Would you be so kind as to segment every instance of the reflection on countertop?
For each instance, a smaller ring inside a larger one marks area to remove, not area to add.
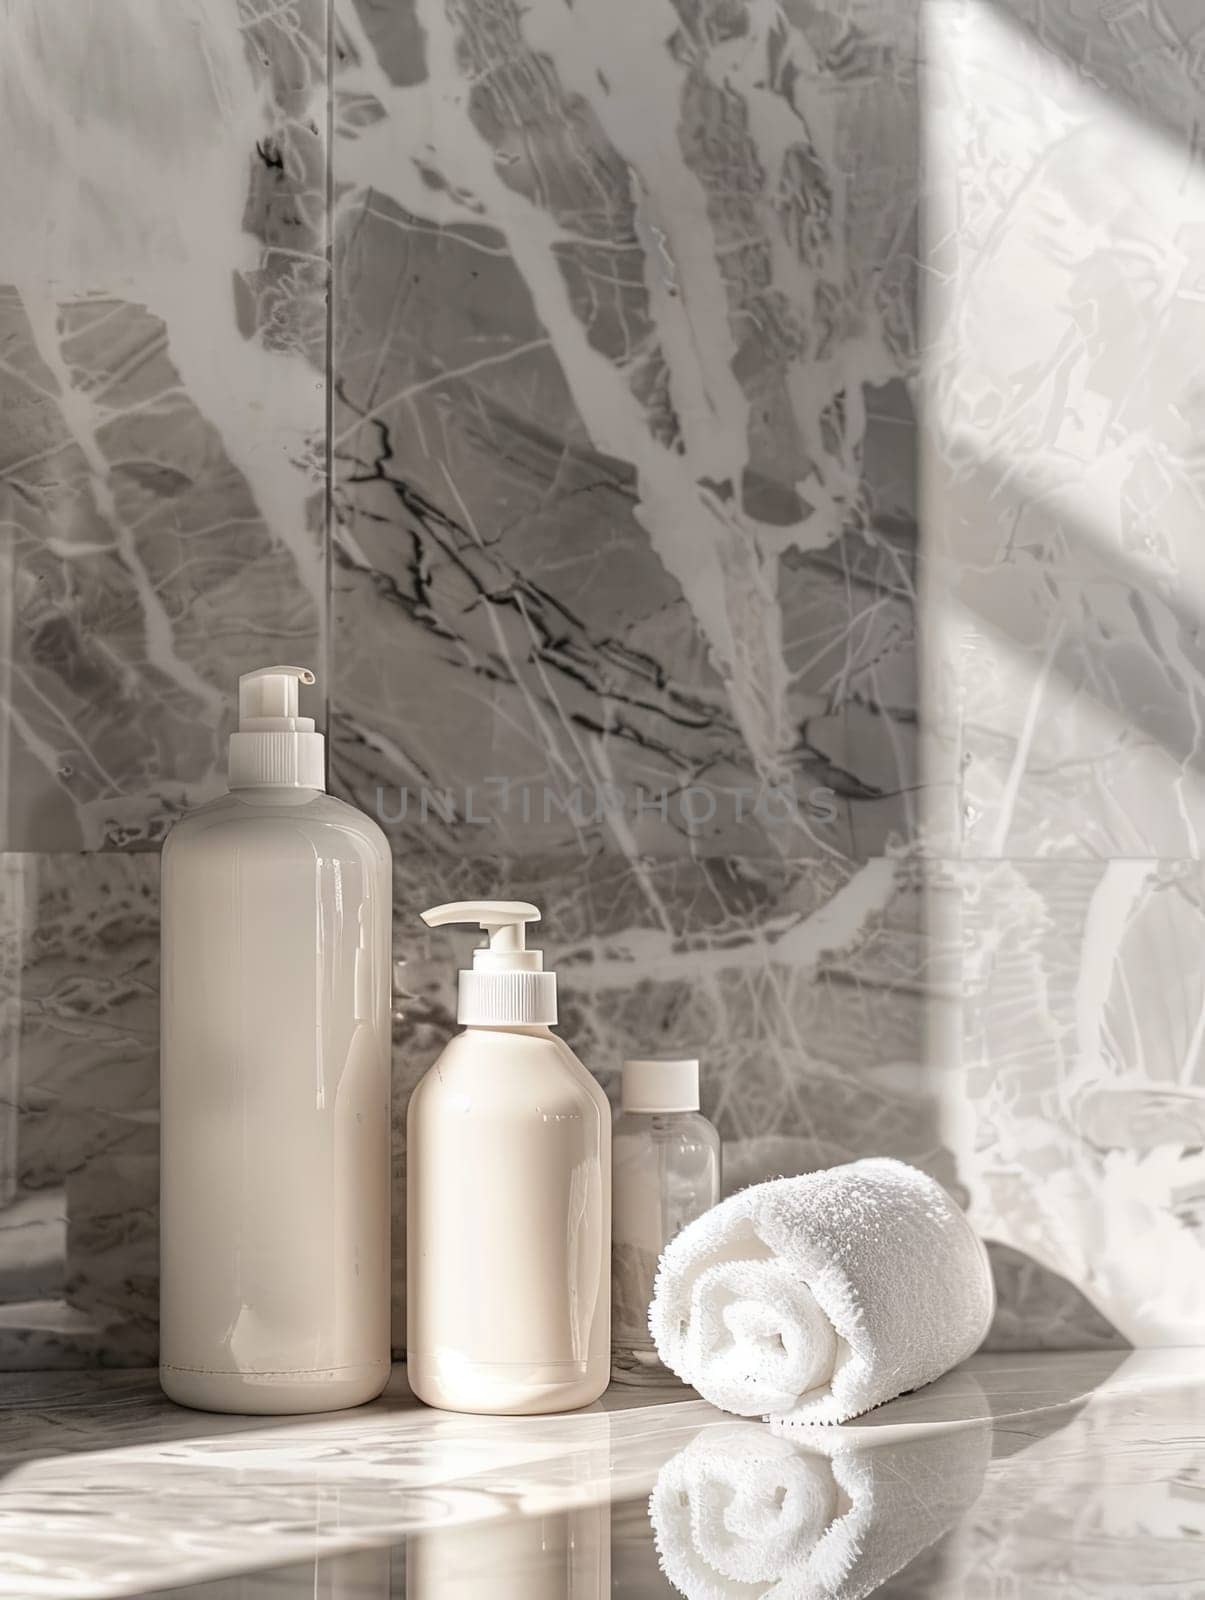
[[[490,1419],[431,1412],[413,1402],[399,1373],[382,1400],[353,1412],[272,1422],[185,1412],[160,1399],[152,1373],[10,1374],[0,1380],[0,1596],[80,1597],[178,1593],[199,1600],[387,1600],[435,1596],[442,1600],[578,1600],[686,1596],[691,1600],[901,1597],[1159,1595],[1185,1600],[1205,1592],[1205,1349],[984,1356],[850,1426],[793,1431],[729,1417],[681,1391],[612,1390],[596,1407],[556,1418]]]

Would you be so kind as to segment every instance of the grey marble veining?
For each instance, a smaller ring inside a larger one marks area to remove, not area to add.
[[[623,1058],[642,1052],[701,1054],[703,1101],[724,1142],[725,1185],[730,1191],[771,1174],[806,1171],[889,1150],[958,1189],[958,1171],[941,1133],[940,1080],[923,1065],[924,997],[931,980],[926,945],[920,933],[921,880],[906,864],[878,859],[862,865],[712,861],[702,867],[677,860],[643,863],[642,882],[615,857],[597,856],[578,863],[459,861],[442,881],[444,893],[467,897],[484,878],[509,898],[527,894],[537,872],[545,918],[539,933],[547,964],[558,972],[561,1030],[613,1094]],[[455,969],[467,958],[464,934],[414,930],[412,908],[433,902],[441,891],[433,875],[443,863],[399,855],[397,949],[405,954],[395,1082],[399,1137],[404,1099],[455,1026]]]
[[[979,1357],[939,1382],[848,1427],[815,1429],[806,1441],[776,1440],[765,1425],[733,1420],[696,1400],[611,1390],[600,1405],[562,1418],[462,1418],[418,1408],[400,1385],[360,1411],[281,1423],[186,1413],[157,1398],[150,1375],[35,1375],[10,1379],[3,1396],[0,1495],[0,1593],[53,1599],[185,1591],[202,1600],[332,1593],[364,1600],[425,1596],[672,1597],[795,1595],[848,1600],[872,1593],[975,1600],[979,1597],[1165,1594],[1183,1600],[1198,1594],[1205,1544],[1200,1502],[1205,1380],[1201,1351]],[[724,1477],[735,1453],[751,1462],[738,1492]],[[733,1584],[733,1568],[753,1575]]]
[[[156,846],[173,815],[219,789],[237,672],[270,658],[322,658],[326,618],[323,530],[327,308],[326,0],[189,0],[166,8],[144,0],[16,0],[0,15],[0,207],[0,813],[0,1047],[0,1367],[153,1361],[157,1288],[157,858],[120,853]]]
[[[554,4],[348,4],[336,6],[334,461],[332,769],[343,792],[380,817],[396,848],[399,954],[406,959],[401,1088],[409,1090],[450,1028],[463,940],[425,935],[416,912],[440,899],[489,893],[536,899],[544,911],[540,940],[560,976],[562,1025],[585,1061],[609,1083],[625,1054],[701,1050],[706,1101],[723,1134],[731,1173],[756,1177],[886,1148],[952,1173],[921,1064],[925,970],[916,879],[899,857],[915,829],[915,533],[910,382],[914,370],[916,37],[914,19],[883,3],[790,9],[626,3],[608,14]]]
[[[234,674],[268,658],[319,651],[326,616],[320,534],[324,444],[326,0],[191,0],[164,8],[148,0],[11,0],[0,19],[0,140],[7,154],[0,182],[0,516],[5,530],[0,721],[0,848],[53,851],[154,845],[175,812],[217,792]]]
[[[1026,0],[615,0],[605,8],[530,0],[179,0],[8,0],[0,25],[0,760],[0,1366],[146,1362],[155,1355],[155,849],[173,814],[217,789],[239,669],[298,656],[323,672],[334,789],[382,819],[397,860],[395,1327],[400,1338],[404,1099],[447,1035],[462,942],[417,926],[426,903],[499,892],[539,900],[567,1036],[609,1087],[624,1054],[699,1051],[732,1185],[876,1152],[913,1160],[952,1187],[992,1245],[1000,1296],[994,1346],[1106,1346],[1200,1338],[1203,1218],[1199,829],[1198,293],[1205,225],[1197,144],[1205,39],[1186,5],[1049,7]]]
[[[637,870],[640,856],[866,859],[909,837],[914,776],[913,500],[907,379],[913,367],[915,37],[911,22],[881,3],[830,11],[629,3],[605,16],[550,3],[415,4],[404,42],[385,7],[348,3],[338,10],[335,417],[335,770],[364,805],[411,795],[398,845],[453,856],[488,848],[522,859],[604,853]],[[422,789],[453,793],[456,822],[414,816]],[[560,814],[581,788],[585,819]]]
[[[158,858],[144,853],[99,852],[83,854],[0,856],[6,887],[3,946],[11,951],[10,978],[12,1098],[0,1104],[11,1131],[7,1155],[12,1198],[0,1211],[0,1368],[146,1363],[156,1355],[158,1255]]]
[[[581,895],[594,895],[599,906],[625,881],[617,872],[568,874],[548,916],[569,935],[544,941],[560,973],[563,1029],[612,1090],[618,1061],[652,1033],[669,1050],[692,1050],[704,1038],[703,1090],[723,1135],[726,1187],[731,1191],[770,1173],[803,1171],[887,1150],[931,1172],[965,1200],[964,1178],[988,1170],[991,1151],[956,1153],[942,1125],[958,1084],[954,1075],[922,1067],[923,995],[942,979],[916,926],[922,879],[904,868],[869,865],[852,874],[783,870],[758,881],[746,873],[743,904],[756,910],[759,881],[785,908],[756,945],[714,906],[681,904],[682,866],[672,862],[656,875],[681,917],[677,930],[631,928],[629,882],[598,954],[598,924],[581,919]],[[157,859],[147,854],[100,854],[4,857],[13,921],[1,948],[11,951],[15,1092],[8,1118],[13,1150],[14,1200],[0,1212],[0,1366],[141,1364],[154,1358],[157,1269]],[[979,1219],[989,1237],[1017,1238],[1017,1248],[993,1250],[1001,1306],[990,1342],[1001,1349],[1126,1343],[1124,1335],[1074,1287],[1078,1258],[1033,1260],[1042,1245],[1018,1206],[1017,1215],[984,1207]],[[399,1351],[404,1341],[404,1117],[408,1094],[455,1025],[449,985],[462,946],[443,932],[420,939],[401,970],[395,1027],[394,1338]],[[409,908],[437,887],[402,875],[399,884],[399,947],[410,945]],[[991,1104],[990,1068],[981,1067],[967,1088],[977,1104]],[[1018,1119],[1008,1148],[1024,1150],[1026,1102],[1010,1094]],[[466,863],[451,892],[471,892],[475,863]],[[1080,1225],[1097,1226],[1086,1207]],[[1111,1310],[1121,1320],[1123,1293]]]

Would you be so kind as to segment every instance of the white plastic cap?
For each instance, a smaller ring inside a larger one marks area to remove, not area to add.
[[[550,1025],[557,1021],[556,974],[543,971],[542,951],[525,948],[525,926],[541,919],[537,907],[525,902],[452,902],[422,913],[423,923],[432,928],[464,923],[477,925],[489,934],[489,944],[475,950],[473,968],[458,973],[458,1021],[465,1026]]]
[[[624,1111],[649,1113],[697,1111],[699,1107],[699,1061],[695,1059],[662,1060],[636,1059],[624,1061],[622,1071],[621,1106]]]
[[[239,679],[239,730],[230,737],[228,760],[230,788],[275,786],[325,789],[324,737],[315,731],[314,719],[298,715],[300,684],[313,685],[316,677],[309,669],[289,666],[272,666],[244,674]]]

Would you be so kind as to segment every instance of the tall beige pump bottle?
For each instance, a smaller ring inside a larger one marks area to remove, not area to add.
[[[587,1405],[604,1391],[609,1377],[610,1115],[607,1099],[591,1075],[549,1025],[557,1020],[555,974],[543,971],[541,952],[525,949],[524,925],[540,918],[536,907],[522,902],[461,902],[426,912],[423,919],[431,928],[464,921],[488,932],[489,946],[475,951],[473,968],[459,973],[458,1021],[465,1024],[417,1086],[409,1103],[407,1142],[407,1371],[412,1390],[429,1405],[456,1411],[504,1414],[554,1413]]]
[[[323,738],[298,711],[298,684],[315,682],[306,669],[274,666],[242,677],[239,688],[240,727],[230,740],[230,794],[185,817],[168,835],[162,858],[161,1141],[161,1384],[169,1398],[204,1410],[299,1414],[357,1405],[379,1394],[389,1375],[389,1278],[391,857],[386,839],[374,821],[325,793]]]

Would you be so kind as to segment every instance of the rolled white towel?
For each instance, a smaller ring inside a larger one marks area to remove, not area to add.
[[[986,1422],[896,1443],[853,1449],[842,1429],[818,1429],[804,1451],[759,1424],[736,1423],[706,1429],[661,1468],[648,1509],[662,1570],[687,1600],[748,1600],[752,1594],[778,1600],[862,1600],[949,1530],[980,1493],[991,1451],[991,1428]]]
[[[927,1174],[891,1159],[869,1159],[799,1177],[773,1180],[734,1195],[686,1227],[664,1249],[649,1317],[652,1334],[664,1363],[714,1405],[744,1415],[790,1414],[808,1422],[840,1423],[938,1377],[976,1350],[990,1327],[996,1299],[986,1251],[950,1195]]]

